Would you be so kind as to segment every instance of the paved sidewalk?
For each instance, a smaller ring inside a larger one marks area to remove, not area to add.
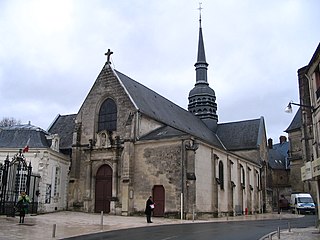
[[[108,215],[101,216],[101,214],[86,213],[76,212],[64,211],[33,216],[27,215],[24,224],[19,224],[19,217],[12,217],[0,216],[0,240],[17,240],[21,239],[28,240],[61,239],[69,237],[104,231],[130,228],[148,226],[145,217],[131,217]],[[243,216],[218,218],[205,220],[185,220],[162,218],[153,218],[154,222],[152,226],[156,225],[173,224],[185,224],[205,222],[240,221],[270,219],[284,219],[302,217],[293,214],[285,213],[282,214],[270,213],[268,214],[263,214]],[[320,239],[320,235],[313,233],[319,230],[313,228],[308,228],[304,229],[294,229],[290,232],[281,232],[281,239],[307,239],[309,240]],[[277,239],[275,234],[272,239]]]
[[[320,238],[320,234],[319,229],[317,229],[314,227],[311,227],[307,228],[295,228],[290,230],[290,233],[288,229],[286,230],[281,230],[280,233],[280,239],[283,240],[319,240]],[[273,232],[271,233],[266,235],[259,239],[260,240],[279,239],[278,237],[278,233],[277,232]],[[271,235],[272,237],[269,236]]]

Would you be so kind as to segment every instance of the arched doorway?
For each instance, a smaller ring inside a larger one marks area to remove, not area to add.
[[[153,216],[158,216],[156,217],[164,216],[165,204],[165,190],[163,186],[161,185],[155,185],[153,188],[153,200],[155,203],[155,207],[153,212]]]
[[[110,203],[112,196],[112,170],[110,166],[108,165],[103,165],[97,170],[95,189],[95,212],[99,212],[103,211],[105,213],[109,213],[110,211]]]

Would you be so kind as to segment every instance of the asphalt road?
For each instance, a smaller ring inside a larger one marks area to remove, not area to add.
[[[264,235],[277,230],[276,228],[287,229],[289,221],[292,228],[297,228],[314,226],[315,222],[316,216],[312,215],[308,215],[302,218],[275,220],[240,221],[236,222],[218,222],[202,223],[180,224],[172,225],[154,226],[150,225],[150,227],[136,228],[92,234],[68,238],[65,238],[69,240],[121,240],[125,239],[136,240],[142,240],[146,239],[151,240],[227,240],[254,240],[258,239]]]

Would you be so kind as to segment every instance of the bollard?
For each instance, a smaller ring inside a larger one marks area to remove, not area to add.
[[[100,222],[101,226],[101,230],[103,230],[103,211],[101,211],[101,224]]]
[[[192,222],[194,222],[195,216],[195,204],[193,204],[193,209],[192,218]]]
[[[278,239],[280,239],[280,227],[278,227],[277,232]]]
[[[53,224],[52,238],[55,238],[56,234],[56,224]]]
[[[290,222],[288,222],[288,232],[291,232],[291,229]]]

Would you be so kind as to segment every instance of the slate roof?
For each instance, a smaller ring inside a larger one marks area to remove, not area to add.
[[[206,127],[206,126],[199,118],[195,116],[191,113],[170,101],[157,93],[141,84],[118,71],[114,70],[117,75],[133,101],[133,102],[140,112],[144,114],[165,124],[183,132],[191,134],[205,141],[218,147],[223,148],[223,146],[216,135]]]
[[[52,134],[58,134],[60,138],[60,149],[70,149],[72,148],[73,134],[75,128],[75,124],[76,114],[65,115],[61,115],[59,114],[48,129],[48,132]]]
[[[51,140],[47,140],[46,138],[47,132],[40,128],[29,124],[24,124],[26,125],[18,125],[7,127],[2,127],[0,130],[0,148],[19,148],[21,149],[25,147],[28,142],[29,149],[30,148],[47,148],[51,146]]]
[[[289,126],[289,127],[284,131],[288,133],[294,131],[301,129],[302,123],[301,107],[300,106],[294,117],[292,121]]]
[[[286,161],[285,156],[284,156],[279,152],[275,149],[269,149],[268,154],[268,160],[269,166],[273,169],[285,169],[285,165]]]
[[[290,164],[288,159],[288,155],[289,149],[290,146],[288,141],[285,142],[276,144],[274,144],[272,149],[268,149],[268,160],[269,166],[273,169],[286,169],[289,168]],[[286,167],[287,164],[287,168]]]
[[[231,151],[253,149],[257,149],[260,139],[265,136],[261,136],[264,125],[263,117],[257,119],[218,124],[217,132],[215,133],[209,129],[200,119],[191,113],[177,105],[150,89],[120,72],[114,69],[112,69],[128,94],[138,111],[143,114],[164,124],[164,126],[140,138],[142,140],[154,140],[175,137],[179,137],[187,134],[191,135],[219,148],[226,149]],[[61,138],[61,148],[72,148],[72,135],[75,125],[75,121],[76,114],[71,115],[58,116],[48,131],[51,133],[58,133]]]
[[[262,132],[262,124],[263,118],[259,118],[261,119],[245,120],[246,121],[233,122],[218,124],[217,134],[225,146],[228,150],[233,151],[251,149],[257,149],[261,136]]]

